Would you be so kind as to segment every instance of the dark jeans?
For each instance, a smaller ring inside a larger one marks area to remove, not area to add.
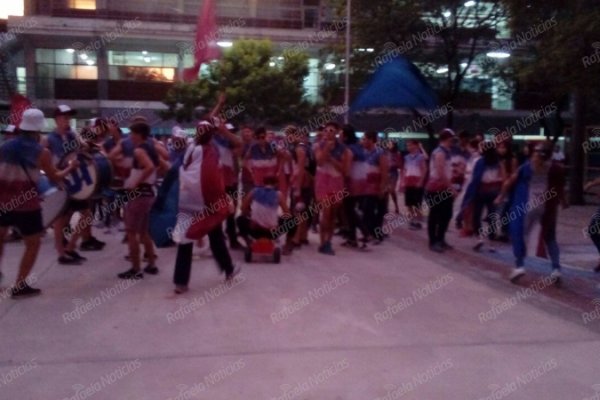
[[[227,216],[226,225],[226,233],[230,244],[237,242],[237,235],[235,219],[235,212]],[[237,209],[237,201],[238,203],[237,194],[237,186],[226,187],[226,193],[232,197],[234,204],[234,209]]]
[[[343,199],[343,207],[346,218],[348,232],[347,233],[347,240],[354,242],[357,240],[356,235],[356,229],[359,228],[364,237],[368,235],[364,227],[362,219],[357,214],[356,207],[361,205],[362,200],[362,196],[348,196]]]
[[[385,214],[387,211],[387,203],[386,199],[375,195],[367,195],[362,197],[361,202],[361,208],[363,216],[363,226],[370,236],[380,240],[383,238],[381,232],[378,228],[382,226]]]
[[[221,226],[219,225],[208,233],[208,237],[211,251],[221,271],[229,275],[233,272],[233,264],[224,237]],[[176,259],[174,277],[173,281],[176,285],[183,286],[187,286],[190,279],[192,260],[192,256],[194,243],[178,244]]]
[[[494,201],[500,192],[494,191],[490,191],[488,192],[481,192],[476,195],[473,204],[473,230],[481,237],[486,237],[495,234],[497,214],[496,213],[496,208]],[[488,223],[489,229],[482,229],[482,215],[484,207],[485,207],[487,211]]]
[[[591,219],[588,229],[588,233],[592,241],[600,254],[600,209],[598,209]]]
[[[446,192],[426,192],[427,204],[429,206],[428,227],[429,244],[432,245],[445,242],[445,235],[446,233],[453,214],[453,206],[454,198]]]

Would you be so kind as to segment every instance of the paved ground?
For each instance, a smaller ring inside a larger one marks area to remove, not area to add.
[[[338,248],[337,257],[317,255],[313,244],[277,265],[262,263],[245,265],[239,252],[235,256],[244,270],[233,285],[225,286],[210,257],[202,256],[195,261],[190,292],[178,299],[172,293],[173,249],[159,250],[161,274],[130,286],[114,277],[127,266],[123,259],[125,248],[119,243],[120,235],[98,235],[110,245],[83,266],[57,266],[48,236],[33,276],[45,293],[39,298],[17,301],[0,297],[0,399],[280,399],[319,400],[420,399],[534,399],[563,400],[600,398],[600,302],[590,303],[600,292],[593,290],[600,279],[589,272],[596,260],[593,247],[575,232],[593,209],[573,209],[561,216],[563,251],[568,264],[564,289],[547,286],[543,261],[528,260],[532,271],[521,286],[510,285],[504,278],[510,267],[508,248],[501,249],[498,256],[472,253],[469,240],[450,237],[457,249],[441,258],[427,251],[423,238],[401,226],[387,243],[365,254]],[[3,266],[7,278],[4,287],[13,279],[21,244],[9,244]]]

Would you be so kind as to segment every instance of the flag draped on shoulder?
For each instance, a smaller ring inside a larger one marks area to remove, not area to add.
[[[197,174],[197,186],[192,190],[197,191],[196,200],[196,206],[202,211],[195,211],[192,222],[186,233],[186,238],[195,240],[201,238],[224,221],[230,213],[231,204],[231,200],[226,193],[223,177],[220,169],[218,148],[210,144],[198,147],[202,150],[196,156],[194,162],[200,167],[191,169]]]

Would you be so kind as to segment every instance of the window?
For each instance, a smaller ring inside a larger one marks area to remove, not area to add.
[[[109,80],[116,80],[158,81],[173,81],[175,76],[175,72],[178,65],[178,54],[174,53],[167,53],[149,52],[145,50],[139,51],[108,51],[109,71]]]
[[[69,4],[70,8],[76,9],[87,10],[96,10],[96,0],[69,0]]]

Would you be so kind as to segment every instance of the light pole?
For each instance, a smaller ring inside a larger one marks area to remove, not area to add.
[[[347,124],[349,121],[349,113],[350,91],[350,66],[351,44],[351,0],[347,0],[346,21],[346,31],[345,62],[345,84],[344,103],[345,109],[344,118],[344,122]]]

